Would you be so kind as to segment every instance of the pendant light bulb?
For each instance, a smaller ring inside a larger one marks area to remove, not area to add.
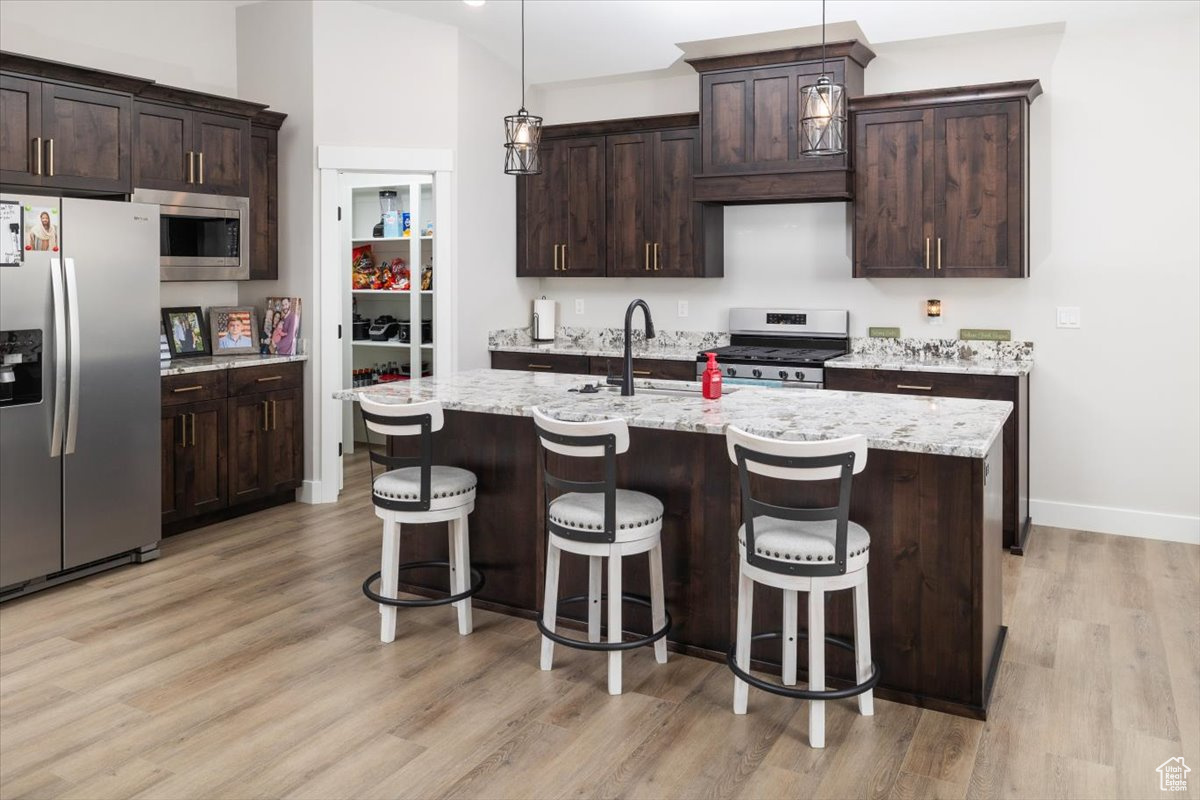
[[[505,173],[515,175],[531,175],[540,174],[541,170],[539,151],[542,121],[542,117],[529,114],[524,105],[525,95],[524,22],[524,0],[521,0],[521,69],[522,99],[521,106],[517,114],[505,117],[506,144]]]

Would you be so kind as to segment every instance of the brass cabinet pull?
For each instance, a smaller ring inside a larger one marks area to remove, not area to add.
[[[660,271],[661,267],[660,252],[661,244],[656,242],[654,245],[654,271]]]
[[[198,185],[204,185],[204,154],[202,151],[197,153],[199,162],[198,171]]]
[[[632,374],[636,376],[651,376],[653,371],[648,370],[632,370]]]
[[[196,441],[196,416],[194,412],[190,413],[191,421],[191,446],[195,447]]]
[[[553,248],[553,270],[558,272],[559,268],[559,245],[554,243]]]
[[[902,389],[924,391],[931,391],[933,387],[931,386],[901,384],[897,384],[896,389]]]
[[[553,369],[552,365],[538,364],[533,364],[531,363],[526,365],[528,369],[549,370]]]
[[[266,400],[262,400],[262,407],[263,415],[262,430],[266,432],[269,428],[268,409],[268,405]]]
[[[195,385],[191,386],[176,388],[171,391],[174,393],[185,393],[200,390],[204,388],[202,385]]]
[[[567,251],[567,245],[568,244],[564,243],[561,245],[562,249],[562,267],[563,271],[567,271],[569,268],[568,264]]]
[[[46,141],[47,145],[48,167],[47,175],[53,177],[55,173],[54,164],[54,139],[49,137]]]
[[[271,430],[277,430],[277,409],[275,400],[270,400],[271,411],[271,415],[272,419]]]
[[[179,416],[181,423],[180,429],[181,435],[179,445],[183,447],[187,447],[187,412]]]
[[[930,238],[926,236],[925,241],[925,269],[928,270],[930,269]]]
[[[942,241],[941,237],[938,237],[936,247],[937,251],[936,256],[937,266],[937,270],[942,270]]]
[[[650,250],[651,244],[648,242],[645,243],[644,262],[644,271],[650,271]]]
[[[282,380],[283,376],[281,375],[275,375],[273,376],[263,377],[256,380],[257,383],[271,382]]]
[[[195,184],[195,178],[194,159],[195,155],[194,151],[187,151],[186,155],[187,157],[187,177],[186,182],[189,184]]]
[[[42,137],[34,137],[32,141],[32,147],[34,153],[32,174],[41,176],[42,172]]]

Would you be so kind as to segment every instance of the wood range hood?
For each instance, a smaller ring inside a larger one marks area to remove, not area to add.
[[[692,184],[695,201],[722,204],[823,201],[845,201],[853,198],[852,154],[814,157],[799,154],[800,88],[815,82],[821,73],[821,45],[809,45],[762,52],[686,59],[700,76],[700,112],[701,164]],[[835,82],[845,84],[848,101],[864,94],[864,70],[876,54],[858,39],[828,43],[825,47],[825,71]]]

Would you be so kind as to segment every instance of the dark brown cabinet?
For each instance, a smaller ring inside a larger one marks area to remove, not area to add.
[[[1003,444],[1003,545],[1018,554],[1024,552],[1030,529],[1029,500],[1029,376],[984,375],[865,369],[826,368],[825,373],[825,388],[836,390],[1010,401],[1013,405],[1013,412],[1007,420],[1001,435]]]
[[[226,462],[224,448],[227,426],[225,400],[211,400],[163,407],[163,462],[170,465],[162,474],[163,522],[167,523],[221,509],[227,505]]]
[[[1015,83],[862,98],[852,103],[855,153],[854,277],[1024,277],[1028,275],[1028,105],[1042,90],[1037,80]]]
[[[250,185],[251,245],[250,280],[273,280],[278,278],[278,131],[286,115],[277,112],[263,111],[254,119],[251,130]]]
[[[4,74],[0,79],[0,179],[5,183],[98,193],[125,194],[132,190],[129,150],[132,106],[130,95],[37,81]]]
[[[696,203],[692,193],[692,178],[699,165],[699,138],[695,114],[555,126],[545,131],[541,154],[543,171],[540,175],[518,178],[517,276],[560,277],[720,277],[723,273],[723,207]]]
[[[250,193],[251,127],[249,119],[164,104],[137,101],[134,105],[133,184],[139,188],[245,196]]]
[[[776,51],[688,60],[700,74],[701,162],[695,181],[695,197],[699,200],[731,203],[845,199],[851,198],[850,154],[816,157],[800,154],[801,87],[812,84],[822,75],[821,47],[807,46]],[[849,97],[863,94],[863,69],[874,57],[873,51],[855,40],[828,44],[823,72],[845,88]]]
[[[546,354],[492,351],[491,356],[491,368],[497,369],[552,372],[574,374],[586,374],[590,371],[588,357],[580,355]]]
[[[491,351],[491,368],[496,369],[520,370],[536,372],[541,371],[569,374],[619,376],[623,369],[623,359],[615,357],[602,357],[567,354],[536,354],[513,352]],[[650,378],[664,380],[696,381],[696,362],[664,359],[634,358],[633,363],[634,378]]]
[[[302,395],[299,389],[275,391],[232,397],[228,401],[229,428],[228,451],[230,455],[229,496],[231,504],[247,501],[299,486],[302,474],[303,439],[300,423],[302,416]]]

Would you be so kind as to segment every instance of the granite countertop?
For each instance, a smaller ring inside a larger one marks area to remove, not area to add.
[[[624,331],[617,328],[590,328],[559,326],[552,342],[534,342],[529,328],[496,330],[489,333],[488,351],[561,355],[608,357],[624,357]],[[635,328],[632,339],[632,353],[635,358],[670,360],[695,362],[700,351],[729,344],[728,333],[659,330],[653,339],[646,339],[643,330]]]
[[[169,362],[163,362],[160,367],[160,376],[167,376],[283,363],[307,361],[308,355],[282,356],[274,355],[246,354],[244,355],[216,356],[204,356],[175,359]]]
[[[853,353],[824,362],[827,368],[852,369],[868,369],[1007,376],[1028,375],[1033,366],[1033,361],[976,360],[946,357],[922,357],[887,354]]]
[[[657,395],[644,392],[628,398],[607,390],[592,395],[568,391],[595,380],[594,376],[479,369],[383,386],[338,391],[334,398],[352,401],[363,395],[377,401],[400,403],[431,399],[439,400],[445,409],[528,417],[533,405],[567,421],[589,421],[622,416],[633,427],[721,434],[730,423],[758,435],[784,439],[817,440],[856,434],[866,435],[871,448],[974,458],[985,458],[1013,408],[1010,402],[800,389],[773,389],[738,386],[716,402],[702,399],[695,384],[670,381],[636,381],[637,388],[696,388],[696,394]]]

